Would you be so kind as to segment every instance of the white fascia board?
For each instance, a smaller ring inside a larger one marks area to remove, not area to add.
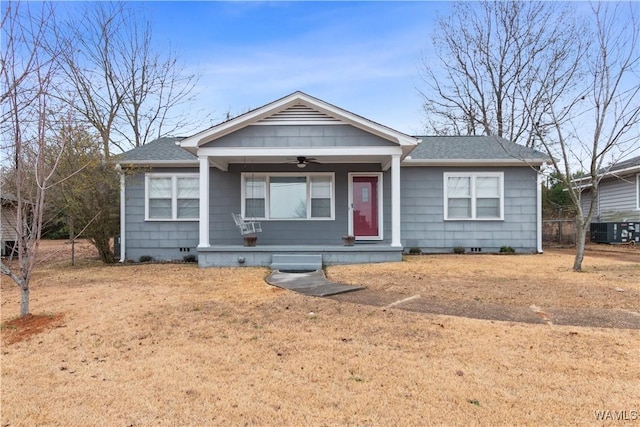
[[[245,147],[205,147],[198,150],[198,156],[221,157],[228,157],[243,156],[249,158],[280,156],[293,157],[303,155],[308,157],[315,156],[381,156],[402,155],[402,151],[401,147],[388,147],[297,147],[279,147],[267,148]]]
[[[181,141],[181,147],[186,148],[196,148],[211,141],[229,134],[241,129],[290,106],[295,105],[297,99],[290,99],[284,98],[284,99],[257,109],[220,124],[214,127]]]
[[[213,127],[180,141],[180,146],[184,148],[195,148],[257,122],[262,119],[299,103],[305,104],[312,108],[341,120],[356,127],[402,146],[415,147],[418,143],[417,139],[359,116],[315,98],[309,96],[301,92],[295,92],[293,94]]]
[[[313,102],[312,106],[318,110],[326,114],[342,120],[351,125],[364,131],[375,135],[389,141],[394,142],[401,146],[415,147],[418,143],[418,139],[405,134],[357,115],[330,105],[321,106],[317,102]]]
[[[133,167],[138,166],[151,167],[155,166],[160,167],[193,167],[198,166],[198,161],[199,160],[195,159],[191,161],[187,160],[140,160],[122,161],[117,163],[117,165],[121,165],[121,167]]]
[[[405,166],[477,166],[541,166],[545,161],[544,159],[417,159],[405,158],[400,165]]]
[[[636,173],[640,172],[640,166],[633,166],[628,168],[617,170],[609,171],[602,175],[602,179],[612,176],[618,176],[624,174],[632,173]],[[583,177],[574,179],[570,182],[576,183],[575,187],[580,188],[591,187],[591,176]],[[584,185],[580,183],[584,181],[590,181]]]

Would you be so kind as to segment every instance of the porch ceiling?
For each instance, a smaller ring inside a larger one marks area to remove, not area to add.
[[[262,149],[236,148],[219,149],[213,148],[202,148],[198,150],[198,156],[207,157],[210,165],[222,170],[227,171],[229,164],[272,164],[293,165],[297,164],[297,157],[303,156],[320,164],[350,164],[359,163],[380,164],[383,171],[390,167],[393,155],[403,155],[402,147],[381,147],[315,148],[305,147],[303,148],[288,147],[284,148],[261,150]]]
[[[313,160],[315,163],[324,164],[347,163],[374,163],[385,164],[389,162],[391,156],[375,155],[355,155],[351,156],[337,155],[314,155],[306,154],[304,150],[300,150],[297,155],[286,156],[282,155],[257,156],[253,155],[241,156],[212,156],[208,158],[211,164],[243,164],[247,163],[258,164],[297,164],[297,156],[303,156]]]

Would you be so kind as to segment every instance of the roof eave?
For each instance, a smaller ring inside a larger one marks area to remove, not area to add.
[[[616,177],[622,175],[637,173],[640,173],[640,165],[636,165],[628,168],[616,170],[609,171],[605,173],[601,176],[600,180],[607,178]],[[576,178],[571,180],[575,188],[588,188],[592,187],[591,176],[587,176],[585,177]],[[582,183],[586,181],[586,183]]]
[[[192,160],[127,160],[116,162],[116,164],[122,167],[133,167],[137,166],[146,167],[189,167],[198,166],[199,164],[197,159]]]
[[[405,158],[402,162],[402,166],[539,166],[545,163],[548,159],[419,159]]]

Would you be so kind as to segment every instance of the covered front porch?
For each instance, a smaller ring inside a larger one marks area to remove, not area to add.
[[[271,266],[273,255],[321,255],[321,265],[396,261],[402,260],[401,217],[401,162],[417,144],[418,140],[297,91],[291,95],[180,141],[180,147],[197,156],[199,184],[198,249],[200,267],[252,265]],[[229,228],[232,212],[245,220],[261,222],[263,231],[256,247],[234,246],[235,239]],[[356,246],[342,246],[340,240],[341,235],[354,235]]]
[[[321,256],[321,266],[341,264],[373,263],[402,261],[403,248],[381,243],[371,243],[361,244],[357,243],[353,246],[335,245],[268,245],[249,247],[238,245],[213,245],[198,248],[198,263],[200,267],[221,267],[256,266],[271,267],[274,262],[274,255],[278,256],[282,255],[289,256],[311,255]],[[300,268],[305,270],[310,268]]]

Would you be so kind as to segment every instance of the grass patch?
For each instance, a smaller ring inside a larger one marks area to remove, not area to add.
[[[53,263],[39,266],[32,279],[32,311],[51,322],[45,329],[10,343],[10,336],[22,326],[12,323],[19,310],[19,289],[6,280],[2,280],[2,425],[425,425],[514,425],[590,425],[596,409],[632,410],[640,399],[640,331],[520,324],[424,314],[307,297],[266,285],[262,268],[223,268],[201,269],[189,264],[134,265],[124,268],[96,265],[78,268]],[[586,256],[584,274],[571,273],[572,254],[548,251],[543,255],[523,255],[509,258],[487,255],[469,257],[439,256],[406,256],[406,262],[360,266],[334,266],[327,268],[330,278],[360,284],[401,298],[417,294],[466,304],[474,299],[516,306],[616,307],[638,312],[638,263]]]

